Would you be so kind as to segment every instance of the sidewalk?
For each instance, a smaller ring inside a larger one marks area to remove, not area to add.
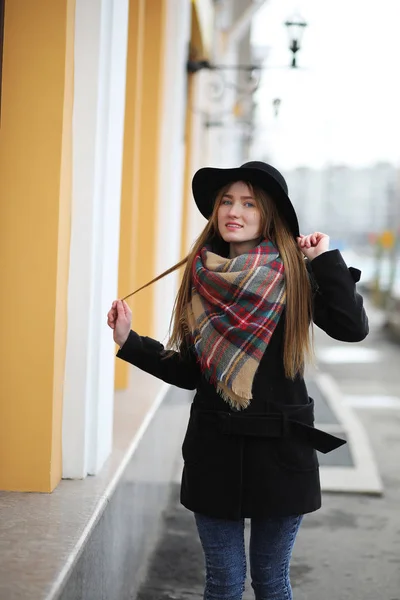
[[[367,433],[383,485],[383,495],[324,493],[322,509],[305,517],[296,544],[292,562],[291,576],[295,600],[400,600],[400,346],[387,340],[381,329],[380,314],[368,308],[372,331],[365,342],[356,345],[342,344],[316,330],[317,355],[320,370],[333,377],[342,395],[340,402],[352,409]],[[203,588],[203,559],[192,514],[179,505],[179,464],[177,468],[177,478],[171,489],[171,501],[165,516],[164,528],[145,581],[138,596],[138,600],[201,600]],[[248,582],[244,599],[249,600],[254,598]],[[320,404],[318,409],[320,416],[327,407]],[[340,459],[345,465],[348,458]]]

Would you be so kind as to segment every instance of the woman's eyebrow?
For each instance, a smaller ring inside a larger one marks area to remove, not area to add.
[[[254,200],[255,198],[252,196],[242,196],[239,198],[244,199],[250,199]],[[232,199],[233,197],[233,195],[227,193],[222,196],[225,197]]]

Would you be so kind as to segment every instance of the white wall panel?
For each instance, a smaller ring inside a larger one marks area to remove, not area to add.
[[[180,255],[183,202],[184,154],[184,145],[187,87],[186,65],[190,36],[190,17],[191,3],[178,0],[167,0],[166,41],[164,67],[164,89],[160,149],[158,161],[160,187],[159,185],[156,267],[156,272],[160,273],[179,261]],[[167,337],[170,319],[177,288],[178,273],[173,273],[155,284],[155,329],[158,339],[165,341]]]
[[[128,12],[128,0],[76,0],[75,49],[75,79],[73,127],[73,200],[71,234],[67,345],[63,416],[63,478],[80,478],[98,472],[111,450],[114,385],[114,347],[110,330],[106,327],[105,317],[111,301],[117,294],[120,200],[121,188]]]

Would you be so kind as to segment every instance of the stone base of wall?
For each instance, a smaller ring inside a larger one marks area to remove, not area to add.
[[[171,482],[175,477],[179,462],[179,453],[187,422],[192,394],[175,388],[171,388],[153,418],[117,485],[113,494],[97,523],[93,528],[59,596],[60,600],[128,600],[134,598],[147,570],[148,561],[158,539],[163,513],[168,504]]]

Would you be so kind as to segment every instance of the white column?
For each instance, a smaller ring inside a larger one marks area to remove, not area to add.
[[[159,178],[158,211],[158,222],[156,238],[157,247],[156,258],[156,273],[160,273],[179,261],[180,257],[184,167],[184,144],[187,86],[186,64],[190,37],[190,17],[191,3],[178,0],[168,0],[167,5],[165,58],[164,63],[164,84],[160,150],[158,161]],[[155,329],[157,338],[165,342],[167,338],[171,314],[177,289],[178,273],[173,273],[155,284]]]
[[[81,478],[98,472],[111,450],[114,385],[114,346],[104,318],[111,302],[117,295],[118,252],[123,140],[128,13],[128,0],[76,0],[75,56],[75,87],[73,127],[73,207],[72,211],[67,344],[63,423],[63,478]]]
[[[203,112],[204,108],[207,104],[207,94],[209,82],[209,73],[205,70],[201,70],[194,76],[193,107],[194,111],[192,115],[192,146],[190,154],[191,161],[189,167],[192,177],[198,169],[208,166],[215,166],[209,154],[207,145],[208,133],[205,127],[205,120]],[[188,224],[187,239],[190,247],[204,228],[207,222],[198,209],[191,194],[191,200],[188,207]]]

